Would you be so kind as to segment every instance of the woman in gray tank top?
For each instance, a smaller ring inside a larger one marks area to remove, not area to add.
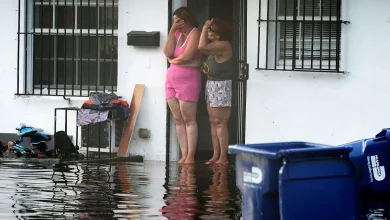
[[[213,148],[213,157],[204,164],[219,164],[226,165],[229,163],[227,154],[229,141],[228,122],[231,114],[232,98],[232,81],[234,73],[232,53],[232,46],[230,42],[232,37],[232,27],[228,22],[222,19],[215,19],[206,21],[203,28],[200,39],[198,49],[204,54],[208,56],[202,64],[201,70],[208,78],[205,89],[206,100],[211,126],[211,133]]]

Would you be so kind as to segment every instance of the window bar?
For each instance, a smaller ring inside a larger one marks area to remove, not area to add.
[[[278,52],[278,38],[279,40],[278,33],[278,23],[279,25],[278,16],[279,0],[274,0],[276,1],[275,12],[275,40],[274,63],[274,68],[275,70],[277,66],[278,54],[277,56]]]
[[[306,17],[306,0],[303,0],[303,16],[302,27],[303,25],[302,32],[302,43],[303,41],[302,46],[303,44],[302,49],[302,59],[301,68],[304,69],[305,51],[305,33]]]
[[[89,22],[88,23],[89,27],[87,27],[88,29],[88,52],[89,50],[88,57],[88,78],[87,76],[88,82],[87,80],[88,86],[88,91],[87,95],[91,94],[90,93],[90,68],[91,64],[90,60],[91,54],[90,52],[91,48],[91,35],[90,31],[91,25],[91,14],[90,1],[92,0],[88,0],[88,18]]]
[[[324,23],[323,18],[323,8],[324,4],[323,0],[320,0],[320,12],[321,26],[320,31],[321,29],[320,34],[320,55],[319,66],[320,64],[319,68],[321,71],[322,67],[322,54],[323,44],[322,46],[323,42],[323,21]]]
[[[57,108],[55,108],[54,111],[54,136],[57,131]],[[57,145],[55,143],[56,141],[54,137],[54,156],[57,156],[57,147],[56,147]]]
[[[33,11],[32,20],[32,28],[33,32],[32,36],[32,45],[34,49],[35,35],[36,35],[35,30],[35,25],[36,21],[35,14],[35,1],[37,0],[34,0],[32,3],[32,13]],[[35,94],[34,87],[34,76],[36,72],[34,67],[35,59],[35,55],[33,51],[32,54],[32,69],[33,75],[32,79],[33,79],[31,83],[32,83],[32,92],[33,96]],[[27,82],[27,77],[26,80]]]
[[[295,68],[298,64],[296,63],[298,63],[297,61],[301,60],[301,54],[302,48],[301,50],[302,42],[301,40],[302,36],[302,27],[301,20],[298,19],[301,13],[301,0],[297,0],[297,22],[296,26],[298,34],[297,39],[296,45],[297,51],[296,59]]]
[[[76,141],[75,145],[78,146],[78,140],[79,136],[78,138],[79,132],[79,125],[78,127],[76,122]],[[77,111],[76,109],[76,120],[77,120],[79,113],[78,109]]]
[[[68,109],[64,109],[65,111],[65,132],[68,137],[67,126],[68,128]],[[68,155],[68,148],[66,148],[66,150],[65,154]]]
[[[114,54],[116,51],[115,52],[114,39],[114,29],[115,7],[114,0],[112,0],[112,25],[111,44],[111,59],[110,70],[110,74],[109,79],[110,77],[109,84],[110,86],[111,84],[111,91],[113,94],[114,90],[114,85],[112,81],[113,69],[114,64],[113,59]],[[118,63],[117,61],[116,63]]]
[[[100,136],[101,130],[101,123],[98,123],[98,133],[99,131],[98,140],[98,147],[97,145],[98,149],[98,157],[100,160],[101,148],[101,134]]]
[[[65,109],[65,133],[68,134],[67,132],[68,122],[68,109]]]
[[[339,60],[340,58],[340,39],[341,21],[341,14],[340,16],[341,10],[341,1],[339,0],[337,0],[337,22],[336,39],[336,71],[339,72],[340,66]]]
[[[244,93],[243,89],[244,85],[244,82],[240,82],[240,108],[239,106],[240,110],[240,118],[239,116],[240,124],[239,122],[240,130],[240,144],[244,143],[243,142],[242,137],[243,139],[244,131],[243,127],[244,119],[242,117],[244,113],[243,107],[242,107],[244,103]]]
[[[293,43],[292,66],[292,70],[294,70],[296,66],[295,67],[296,63],[296,32],[297,16],[297,10],[298,5],[297,4],[297,0],[292,0],[294,1],[293,14]]]
[[[109,134],[110,134],[109,141],[110,139],[109,146],[109,157],[111,160],[111,155],[112,151],[111,153],[112,143],[112,120],[109,120],[110,125]],[[115,143],[114,144],[115,146]]]
[[[315,19],[315,5],[313,1],[312,8],[312,31],[311,35],[312,33],[311,40],[311,65],[310,63],[311,69],[313,69],[313,65],[314,53],[313,55],[314,49],[314,36],[315,22],[314,17]]]
[[[55,69],[56,77],[55,79],[56,83],[56,95],[58,95],[59,89],[59,82],[58,65],[58,55],[59,54],[55,53],[55,58],[56,56],[55,63]],[[56,29],[56,38],[55,36],[56,42],[56,46],[58,50],[59,44],[59,27],[58,29],[59,23],[57,18],[56,21]],[[57,12],[58,14],[59,4],[59,0],[57,0],[56,4]]]
[[[245,144],[246,130],[245,131],[246,123],[246,112],[247,100],[244,98],[243,101],[243,106],[242,104],[243,111],[242,118],[243,122],[242,125],[243,129],[243,133],[242,138],[243,136],[242,144]],[[246,97],[247,93],[247,86],[246,81],[243,85],[243,90],[242,90],[244,94],[244,95],[245,98]]]
[[[329,3],[329,32],[328,30],[329,34],[329,38],[328,47],[329,48],[328,53],[328,68],[330,71],[331,67],[331,50],[332,46],[331,42],[332,38],[331,34],[332,20],[332,0],[330,0]]]
[[[87,125],[87,151],[86,156],[88,161],[89,156],[89,152],[90,138],[90,125]],[[89,1],[90,1],[91,0],[87,0]],[[87,2],[89,3],[91,2]]]
[[[235,99],[235,104],[237,107],[236,111],[235,112],[236,116],[235,121],[236,119],[236,124],[233,128],[237,130],[237,136],[235,137],[238,144],[239,142],[239,137],[240,133],[239,126],[239,107],[238,109],[239,103],[239,85],[240,81],[237,81],[235,84],[235,95],[236,101]]]
[[[40,64],[40,95],[42,95],[43,89],[43,79],[42,81],[43,74],[42,76],[43,68],[43,55],[44,45],[44,41],[43,36],[44,38],[43,31],[43,0],[41,0],[40,3],[41,4],[40,7],[40,26],[41,31],[40,35],[41,43]]]
[[[287,47],[286,49],[287,43],[286,45],[287,33],[287,0],[283,0],[285,1],[284,16],[284,49],[283,54],[284,52],[283,61],[283,70],[286,70],[286,55]]]
[[[233,91],[237,91],[235,93],[235,99],[236,97],[235,104],[237,107],[237,109],[235,111],[236,121],[236,125],[234,127],[235,130],[237,130],[237,136],[235,137],[238,144],[239,142],[240,131],[239,128],[239,107],[238,109],[239,103],[239,85],[240,81],[237,81],[235,84],[235,90]]]
[[[74,33],[76,26],[76,11],[75,0],[72,0],[73,21],[72,36],[73,53],[72,54],[72,89],[72,96],[74,96],[74,91],[75,77],[76,69],[75,60],[76,52],[75,35],[75,31]]]
[[[268,48],[269,32],[269,13],[270,15],[269,11],[270,7],[269,8],[270,1],[271,1],[273,0],[268,0],[267,3],[267,18],[266,25],[267,23],[266,39],[266,69],[268,69]]]
[[[237,73],[237,78],[239,81],[240,75],[240,71],[241,57],[241,53],[239,45],[242,43],[242,37],[241,33],[242,29],[239,25],[240,25],[240,12],[239,10],[233,15],[234,17],[234,19],[236,19],[238,24],[237,29],[237,33],[235,37],[235,41],[238,43],[234,44],[234,45],[233,49],[237,59],[237,66],[236,66],[238,74]],[[238,1],[238,6],[236,7],[240,8],[240,4]]]
[[[257,68],[260,68],[260,41],[261,43],[260,38],[260,33],[261,17],[261,0],[259,0],[259,4],[258,25],[258,40],[257,44],[258,42],[257,51]]]
[[[240,93],[239,87],[240,81],[237,81],[235,84],[235,90],[233,91],[237,91],[235,93],[235,99],[236,97],[235,103],[237,107],[236,111],[235,112],[236,120],[236,124],[234,128],[235,129],[237,130],[237,136],[235,137],[237,142],[238,143],[239,143],[240,131],[239,120],[239,116],[240,108],[239,110],[240,97],[239,93]]]
[[[242,36],[243,42],[243,46],[242,48],[243,52],[243,56],[246,61],[247,59],[247,27],[246,25],[243,25],[243,31],[241,32],[243,37]],[[243,4],[242,9],[243,7],[242,17],[243,22],[244,20],[244,24],[247,24],[247,5],[246,1],[243,1],[242,4]],[[249,75],[248,76],[249,78]]]
[[[67,49],[66,51],[67,43],[67,22],[66,18],[67,14],[67,0],[64,0],[64,33],[64,94],[62,95],[66,96],[67,77]]]
[[[82,95],[82,90],[83,84],[82,80],[83,66],[83,52],[82,54],[83,48],[82,50],[83,41],[82,32],[83,28],[82,24],[83,12],[83,4],[82,0],[80,0],[80,18],[79,16],[80,22],[79,21],[80,26],[79,28],[80,32],[79,36],[80,42],[80,47],[79,45],[80,55],[79,60],[78,62],[80,63],[79,74],[80,94],[81,97]]]
[[[16,94],[19,95],[19,84],[20,80],[19,76],[20,66],[19,61],[20,63],[20,26],[21,18],[20,20],[21,12],[21,0],[18,0],[18,34],[17,55],[17,85],[17,90]]]
[[[51,48],[52,37],[51,35],[53,13],[54,14],[52,7],[52,0],[49,0],[49,17],[50,15],[49,22],[49,34],[48,36],[49,40],[48,51],[49,49],[48,62],[49,69],[48,74],[48,95],[50,95],[50,94],[51,77],[50,76],[52,72],[51,71]]]
[[[104,31],[103,37],[104,45],[103,52],[104,58],[104,62],[103,60],[104,68],[106,65],[106,36],[107,20],[107,7],[106,0],[104,0]],[[106,85],[105,81],[107,81],[103,79],[102,81],[103,85],[103,91],[105,92]],[[106,73],[103,69],[103,77]],[[100,77],[102,77],[102,71],[100,74]],[[111,0],[113,1],[115,0]]]
[[[239,117],[239,129],[240,133],[239,131],[238,143],[241,144],[243,143],[242,136],[243,138],[243,131],[242,120],[244,120]],[[239,111],[238,115],[241,116],[243,111],[243,110],[240,106]],[[240,99],[242,98],[242,94],[240,94]],[[241,99],[240,101],[240,105],[241,105],[242,101]],[[242,87],[241,85],[240,87]]]
[[[239,30],[238,39],[239,45],[243,45],[243,41],[244,35],[243,37],[244,27],[239,28],[240,32]],[[237,44],[237,48],[239,59],[242,60],[243,60],[243,47],[239,47]],[[237,15],[240,20],[241,18],[241,21],[243,21],[241,16],[240,18],[241,13],[242,14],[241,10]],[[241,6],[240,4],[240,9],[242,8],[242,4]],[[241,68],[240,66],[239,64],[239,68]],[[241,2],[239,3],[241,4]]]
[[[99,4],[99,0],[96,0],[96,10],[97,16],[96,23],[97,21],[96,34],[96,67],[97,65],[96,72],[96,87],[95,91],[98,92],[99,81],[100,65],[100,41],[99,32],[98,32],[100,28],[99,25],[99,19],[100,15],[99,10],[100,6]]]
[[[28,32],[28,12],[28,0],[26,0],[24,1],[25,9],[25,25],[24,30],[25,28],[24,44],[24,51],[25,55],[24,64],[24,94],[27,94],[28,90],[27,92],[27,48],[28,50],[27,43],[28,43],[27,39],[29,35]],[[18,76],[19,78],[19,75]]]
[[[243,86],[244,88],[244,82],[240,82],[240,118],[239,116],[240,124],[240,144],[243,144],[244,128],[243,126],[244,120],[242,117],[244,113],[244,110],[242,106],[243,106],[244,102],[244,93],[243,88],[244,90]]]

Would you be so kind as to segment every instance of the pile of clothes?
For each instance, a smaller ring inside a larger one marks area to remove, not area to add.
[[[19,139],[15,141],[9,141],[7,146],[0,141],[0,155],[4,155],[7,150],[8,152],[7,156],[12,156],[30,158],[37,158],[52,157],[54,152],[52,149],[50,151],[47,142],[51,140],[51,136],[43,133],[43,129],[39,128],[35,128],[31,126],[27,126],[23,123],[16,127],[16,128]],[[30,138],[30,146],[23,146],[24,138]],[[9,152],[14,153],[10,155]]]
[[[119,98],[116,94],[112,93],[111,94],[99,92],[91,92],[89,98],[89,99],[84,102],[81,108],[78,112],[77,123],[78,126],[81,126],[95,123],[105,121],[109,119],[121,119],[126,120],[129,116],[130,111],[128,102]]]

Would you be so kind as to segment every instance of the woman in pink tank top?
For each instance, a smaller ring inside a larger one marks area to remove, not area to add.
[[[176,131],[182,155],[179,163],[194,163],[194,158],[197,144],[198,134],[198,128],[196,120],[197,104],[201,88],[201,76],[200,72],[201,54],[198,49],[198,45],[201,31],[197,29],[198,23],[194,14],[185,7],[181,7],[174,12],[173,17],[174,23],[171,28],[166,42],[164,48],[164,53],[171,64],[167,71],[165,86],[165,96],[176,123]]]

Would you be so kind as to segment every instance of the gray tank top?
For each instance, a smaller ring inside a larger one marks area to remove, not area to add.
[[[234,70],[233,61],[233,57],[228,60],[222,63],[217,63],[215,60],[214,56],[212,56],[206,60],[202,63],[201,70],[208,78],[210,80],[217,81],[228,80],[232,80],[233,78]]]

